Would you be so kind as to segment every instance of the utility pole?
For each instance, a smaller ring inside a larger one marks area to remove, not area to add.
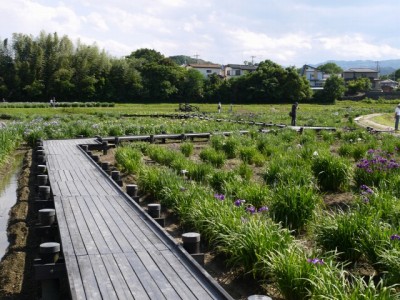
[[[252,60],[252,65],[254,65],[254,58],[256,58],[256,56],[251,56]]]
[[[380,68],[379,61],[376,61],[376,69],[379,75],[380,71]]]
[[[195,54],[194,56],[196,59],[196,64],[198,64],[198,59],[200,55],[199,54]]]

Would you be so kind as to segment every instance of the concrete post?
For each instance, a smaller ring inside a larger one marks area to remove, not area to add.
[[[39,197],[40,199],[49,200],[50,198],[50,187],[48,186],[39,186]]]
[[[100,160],[100,159],[99,155],[93,155],[92,158],[94,162],[98,163]]]
[[[248,297],[247,300],[271,300],[273,299],[269,297],[264,295],[252,295]]]
[[[106,155],[108,153],[108,149],[109,145],[108,146],[108,141],[103,141],[102,143],[103,151],[103,155]]]
[[[183,248],[190,254],[196,254],[200,253],[200,233],[190,232],[182,234]]]
[[[40,250],[39,252],[42,263],[46,264],[51,263],[56,263],[59,257],[60,249],[60,244],[55,242],[48,242],[40,244]]]
[[[151,203],[150,205],[149,203],[147,207],[148,213],[152,218],[160,218],[161,214],[161,204],[155,203]]]
[[[137,185],[133,184],[127,184],[126,186],[126,190],[127,194],[131,197],[137,197],[138,189]]]
[[[47,186],[48,184],[48,175],[40,174],[38,175],[37,176],[37,184],[40,186]]]
[[[51,242],[46,243],[42,243],[40,246],[40,256],[43,264],[47,264],[52,263],[56,263],[59,257],[60,247],[60,243]],[[59,284],[59,279],[44,279],[46,280],[41,280],[42,300],[56,300],[60,299]]]
[[[101,165],[102,170],[104,170],[106,172],[110,171],[109,170],[110,164],[109,162],[103,162]]]
[[[55,213],[56,215],[55,209],[51,209],[47,208],[48,209],[41,209],[38,211],[39,219],[40,224],[44,226],[48,226],[52,225],[55,221]]]
[[[45,174],[47,172],[47,168],[46,165],[37,165],[37,173],[40,174]]]

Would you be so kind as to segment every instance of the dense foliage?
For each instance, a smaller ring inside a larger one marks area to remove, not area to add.
[[[54,97],[59,101],[73,101],[146,102],[184,102],[267,103],[290,102],[308,100],[312,96],[307,80],[299,75],[294,67],[284,68],[269,60],[260,63],[256,71],[245,75],[235,80],[225,80],[216,75],[205,78],[196,70],[183,67],[177,63],[181,60],[168,58],[155,50],[147,49],[139,49],[122,58],[112,57],[95,45],[86,45],[78,41],[76,46],[67,36],[59,37],[57,33],[49,34],[41,32],[38,37],[17,33],[13,34],[12,39],[4,39],[0,44],[0,98],[9,101],[48,101]]]

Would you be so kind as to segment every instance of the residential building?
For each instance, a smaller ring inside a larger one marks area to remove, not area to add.
[[[320,88],[324,86],[327,76],[326,74],[317,68],[309,65],[304,65],[301,72],[301,75],[307,77],[305,78],[309,81],[311,89],[312,88]]]
[[[250,73],[256,71],[257,67],[258,66],[250,65],[243,65],[233,64],[229,64],[224,67],[224,77],[228,79],[241,76],[245,74]]]
[[[379,71],[373,69],[367,68],[351,68],[343,72],[343,79],[346,81],[355,80],[361,78],[367,78],[371,81],[372,87],[372,89],[380,89],[379,84]]]
[[[203,76],[207,78],[208,77],[212,74],[216,74],[220,76],[223,76],[223,66],[218,64],[189,64],[185,67],[188,68],[192,68],[198,70]]]
[[[380,85],[381,89],[385,92],[391,92],[398,88],[399,87],[399,83],[396,81],[392,81],[394,80],[386,79],[388,80],[384,80],[380,81]]]

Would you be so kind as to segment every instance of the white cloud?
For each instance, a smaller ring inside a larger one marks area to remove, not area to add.
[[[270,36],[264,33],[250,31],[241,29],[229,31],[230,37],[234,40],[236,45],[241,48],[244,55],[249,57],[254,55],[260,58],[277,59],[281,63],[290,63],[296,55],[297,52],[312,49],[312,42],[311,38],[303,34],[289,34],[277,37]]]
[[[92,24],[96,30],[103,31],[108,31],[109,28],[103,16],[98,13],[91,13],[84,19],[86,19],[88,23]]]
[[[8,28],[8,30],[12,30],[12,33],[17,32],[28,33],[36,35],[43,29],[53,32],[64,33],[75,32],[79,30],[81,22],[81,19],[75,13],[75,12],[62,4],[58,6],[54,7],[45,6],[35,2],[26,0],[18,0],[14,1],[7,1],[1,4],[0,19],[0,24],[2,28]]]
[[[0,19],[0,38],[9,38],[14,33],[31,34],[36,37],[43,30],[69,36],[71,40],[79,38],[86,43],[95,43],[112,55],[123,56],[142,47],[152,48],[166,55],[184,54],[189,55],[200,54],[201,58],[219,63],[239,63],[256,55],[256,61],[270,59],[284,65],[315,63],[332,59],[388,59],[400,57],[400,41],[397,37],[398,12],[400,8],[400,0],[388,0],[381,4],[371,0],[341,0],[331,1],[303,0],[248,0],[244,2],[240,0],[134,0],[72,0],[61,2],[50,0],[1,0]]]
[[[317,39],[323,48],[331,53],[336,57],[339,57],[349,59],[383,59],[396,58],[400,57],[400,48],[396,48],[386,44],[382,44],[378,42],[368,42],[362,35],[357,34],[353,35],[348,35],[332,37],[321,37]]]

